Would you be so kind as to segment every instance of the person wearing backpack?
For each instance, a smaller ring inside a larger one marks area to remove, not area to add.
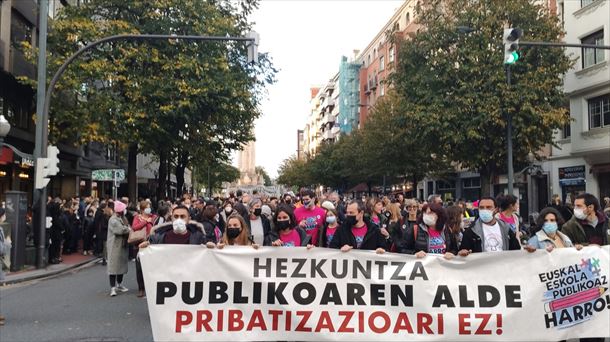
[[[431,204],[425,204],[422,209],[423,214],[419,218],[417,224],[407,229],[406,233],[404,246],[397,252],[401,253],[414,255],[418,258],[424,258],[428,253],[443,255],[446,259],[450,259],[457,255],[458,247],[450,229],[446,227],[447,215],[445,210],[441,204],[433,203]]]

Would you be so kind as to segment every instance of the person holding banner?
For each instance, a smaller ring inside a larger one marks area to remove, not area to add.
[[[479,216],[473,225],[464,231],[459,253],[460,256],[466,256],[472,253],[487,252],[495,252],[521,249],[520,244],[515,234],[505,222],[496,219],[494,215],[496,211],[496,200],[492,197],[482,197],[478,202]]]
[[[313,246],[311,243],[311,237],[301,227],[297,226],[295,217],[291,207],[285,205],[281,205],[277,209],[276,213],[273,219],[275,229],[270,234],[266,245],[288,247],[306,247],[310,250]]]
[[[197,222],[190,220],[190,213],[188,208],[182,205],[177,205],[172,211],[172,222],[157,226],[151,233],[147,241],[140,244],[138,248],[145,248],[152,244],[187,244],[198,245],[205,244],[210,248],[214,247],[213,243],[208,244],[206,238],[203,225]]]
[[[532,253],[536,249],[546,249],[549,253],[555,248],[575,247],[579,250],[582,249],[582,245],[573,245],[569,237],[559,231],[564,223],[562,216],[559,211],[551,207],[547,207],[542,210],[536,221],[536,226],[532,232],[533,236],[529,239],[528,244],[525,249]]]
[[[245,221],[248,223],[249,230],[249,234],[254,242],[259,245],[264,245],[264,243],[268,237],[271,231],[271,225],[269,221],[262,213],[262,202],[259,198],[255,198],[250,201],[248,206],[249,212],[249,219]]]
[[[399,252],[407,254],[413,254],[418,258],[423,258],[429,253],[443,255],[447,260],[452,258],[458,253],[458,247],[450,229],[446,227],[447,215],[442,205],[435,203],[423,205],[423,215],[419,218],[418,223],[411,228],[407,229],[405,236],[405,243],[403,248]]]
[[[339,226],[338,217],[338,211],[333,207],[331,208],[327,208],[326,213],[326,222],[320,232],[319,242],[318,246],[327,248],[329,247],[335,233]]]
[[[330,244],[330,248],[339,249],[343,252],[347,252],[353,249],[370,250],[374,250],[379,254],[383,254],[387,248],[386,238],[381,233],[379,229],[369,221],[364,221],[365,206],[363,202],[359,200],[353,200],[348,205],[346,211],[346,216],[345,221],[337,231],[334,236]]]
[[[241,215],[235,213],[227,218],[226,228],[222,236],[220,242],[215,246],[219,249],[223,249],[225,245],[247,246],[251,246],[255,249],[259,249],[259,245],[253,242],[250,237],[248,233],[248,229],[247,224]]]

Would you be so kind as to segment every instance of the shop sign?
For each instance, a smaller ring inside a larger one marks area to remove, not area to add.
[[[125,171],[122,169],[103,169],[99,170],[93,170],[92,173],[92,180],[103,181],[111,181],[115,180],[120,182],[121,181],[125,179]]]
[[[579,166],[575,166],[562,168],[557,169],[559,170],[559,178],[560,180],[565,179],[576,179],[580,178],[584,179],[585,177],[585,168],[584,164]]]

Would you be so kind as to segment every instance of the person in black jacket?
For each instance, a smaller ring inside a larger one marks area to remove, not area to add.
[[[50,230],[50,238],[51,242],[49,246],[49,262],[52,264],[59,264],[62,260],[60,254],[61,254],[62,232],[63,227],[61,220],[62,213],[59,199],[56,199],[49,202],[47,206],[47,210],[48,216],[50,216],[52,220],[52,224]]]
[[[250,200],[248,207],[249,214],[246,220],[249,230],[249,235],[251,239],[255,243],[259,245],[265,245],[265,241],[269,241],[269,237],[268,237],[271,232],[271,225],[269,220],[262,213],[262,201],[257,198]]]
[[[486,252],[493,252],[522,249],[515,234],[506,223],[500,220],[496,220],[495,215],[497,210],[496,205],[496,200],[492,197],[482,197],[479,202],[479,216],[475,223],[468,228],[463,232],[463,236],[458,254],[465,257],[471,253]]]
[[[210,200],[206,202],[204,208],[195,219],[198,222],[202,224],[205,229],[206,239],[207,241],[211,241],[215,243],[219,243],[222,237],[223,232],[218,221],[216,221],[216,217],[218,213],[218,210],[216,206],[216,202]]]
[[[334,235],[329,248],[341,249],[341,251],[346,252],[352,249],[374,250],[379,254],[385,253],[387,246],[386,240],[377,227],[373,225],[370,221],[366,222],[364,220],[365,206],[363,202],[359,200],[355,200],[350,202],[346,209],[346,216],[345,221]]]
[[[398,252],[408,254],[413,254],[419,258],[425,257],[428,253],[439,254],[443,255],[446,259],[450,259],[458,253],[458,246],[455,238],[452,234],[450,228],[446,227],[447,215],[445,209],[439,204],[433,203],[424,205],[422,210],[423,214],[419,218],[417,224],[410,227],[406,230],[404,247]]]

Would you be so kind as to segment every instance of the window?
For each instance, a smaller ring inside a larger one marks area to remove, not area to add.
[[[581,0],[581,8],[587,6],[597,0]]]
[[[113,144],[109,145],[106,145],[106,160],[112,162],[116,162],[117,157],[116,150],[116,146]]]
[[[367,66],[371,64],[371,56],[369,53],[368,57],[368,61]]]
[[[394,62],[394,48],[393,46],[389,48],[389,61],[390,63]]]
[[[585,68],[596,64],[604,61],[605,50],[601,49],[587,48],[582,48],[582,67]],[[582,44],[603,45],[604,41],[604,37],[603,30],[600,30],[580,40]]]
[[[385,63],[384,56],[380,56],[380,71],[383,71],[385,68]]]
[[[471,178],[465,178],[461,181],[463,181],[463,188],[480,188],[480,178],[478,177],[475,177]]]
[[[22,42],[32,42],[32,26],[22,15],[15,11],[13,11],[11,17],[11,32],[10,38],[12,45],[17,46]]]
[[[605,95],[589,99],[588,101],[589,123],[589,129],[596,128],[606,127],[610,127],[610,94]]]
[[[406,24],[407,26],[410,22],[410,14],[411,13],[407,12],[406,17]]]
[[[568,123],[566,124],[565,124],[562,130],[562,137],[563,139],[567,139],[571,137],[571,125],[572,124]]]

